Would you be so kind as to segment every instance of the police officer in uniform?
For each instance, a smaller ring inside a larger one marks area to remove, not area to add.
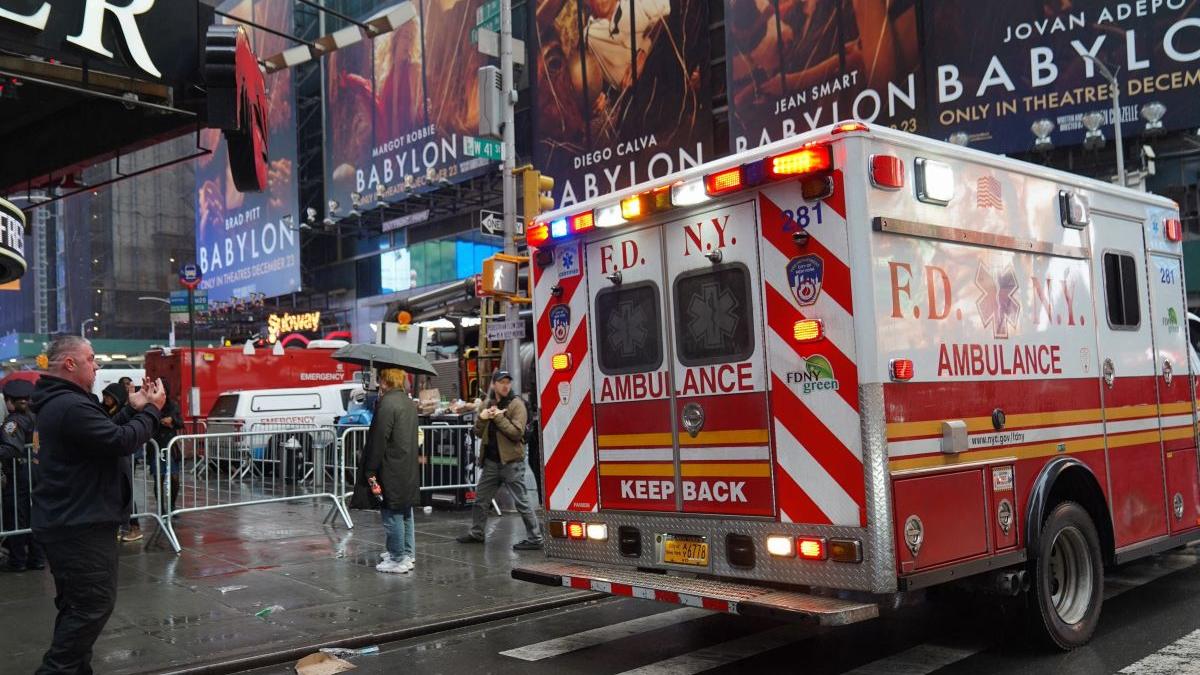
[[[27,448],[33,441],[36,420],[28,405],[35,386],[27,380],[12,379],[3,386],[3,393],[8,414],[0,431],[0,462],[3,466],[6,486],[3,492],[3,519],[4,529],[26,529],[30,527],[30,512],[33,472],[34,467],[30,464]],[[6,572],[21,572],[27,570],[40,570],[45,568],[43,549],[30,534],[8,537],[5,543],[9,552],[8,564],[0,568]]]

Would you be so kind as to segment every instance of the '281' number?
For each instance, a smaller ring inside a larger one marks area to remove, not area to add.
[[[1175,284],[1175,270],[1171,268],[1160,267],[1160,283],[1171,285]]]
[[[814,223],[823,224],[823,212],[822,203],[818,201],[812,207],[803,203],[794,210],[784,210],[782,229],[783,233],[794,233],[804,230]]]

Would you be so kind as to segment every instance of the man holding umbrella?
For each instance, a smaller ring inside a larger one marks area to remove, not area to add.
[[[475,423],[474,432],[482,440],[483,472],[476,489],[476,497],[473,509],[473,521],[469,532],[457,538],[459,543],[483,543],[484,529],[488,515],[488,507],[500,485],[506,485],[511,493],[514,503],[524,522],[527,538],[514,545],[513,550],[541,550],[543,543],[539,522],[528,499],[525,484],[525,450],[524,437],[528,414],[523,400],[512,391],[512,375],[506,370],[497,370],[492,377],[491,393],[484,409],[479,412]]]

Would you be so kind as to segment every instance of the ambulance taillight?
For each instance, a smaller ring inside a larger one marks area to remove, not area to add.
[[[586,538],[586,533],[585,524],[581,522],[569,522],[567,526],[567,534],[570,539],[578,540],[582,540]]]
[[[806,319],[795,322],[793,328],[795,341],[802,343],[814,342],[823,339],[824,335],[824,331],[823,322],[818,319]]]
[[[947,205],[952,198],[955,190],[954,173],[952,167],[944,162],[919,157],[915,159],[916,189],[917,198],[923,202],[939,205]]]
[[[820,173],[830,170],[832,166],[832,154],[829,146],[820,144],[807,146],[795,151],[771,157],[766,160],[767,176],[772,179],[776,179]]]
[[[565,371],[570,369],[572,364],[572,359],[570,353],[563,353],[555,354],[551,360],[552,369],[555,371]]]
[[[711,196],[717,196],[738,190],[743,187],[743,172],[741,166],[707,175],[705,178],[707,194]]]
[[[870,176],[872,184],[876,187],[885,189],[894,190],[902,188],[904,184],[904,163],[901,158],[890,155],[873,155],[870,159]]]
[[[1180,220],[1176,219],[1166,219],[1164,223],[1164,233],[1167,240],[1171,242],[1178,242],[1182,240],[1182,225]]]
[[[543,223],[537,223],[526,229],[526,234],[527,244],[531,247],[539,247],[550,239],[550,229],[548,225]]]
[[[892,359],[889,366],[891,379],[894,381],[903,382],[911,380],[914,375],[914,367],[912,359]]]
[[[595,225],[594,215],[592,211],[588,211],[583,213],[577,214],[570,218],[570,226],[569,228],[571,233],[581,233],[593,229]]]
[[[817,537],[798,537],[796,541],[796,547],[800,558],[810,560],[825,560],[827,557],[826,539]]]

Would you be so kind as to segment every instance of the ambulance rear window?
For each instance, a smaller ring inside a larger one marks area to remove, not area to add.
[[[702,271],[682,274],[676,279],[674,289],[676,338],[679,361],[686,367],[743,361],[754,353],[750,280],[749,272],[743,265],[728,265]]]
[[[652,282],[640,282],[600,290],[596,296],[596,308],[599,366],[603,374],[610,375],[657,371],[663,362],[662,327],[659,287]]]
[[[1140,306],[1137,288],[1136,265],[1133,257],[1125,254],[1106,252],[1103,259],[1107,315],[1110,326],[1114,328],[1135,329],[1140,325]]]

